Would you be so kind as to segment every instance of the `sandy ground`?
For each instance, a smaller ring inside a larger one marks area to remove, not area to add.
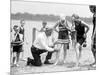
[[[91,70],[95,70],[96,68],[97,67],[92,67],[88,65],[94,62],[94,60],[92,54],[92,52],[88,50],[85,49],[87,48],[83,48],[82,55],[82,57],[80,59],[80,66],[79,67],[75,67],[75,63],[76,59],[75,51],[70,49],[71,50],[67,51],[66,63],[64,65],[62,62],[62,58],[63,58],[61,55],[59,63],[56,65],[51,64],[53,65],[47,65],[43,64],[41,67],[31,66],[26,66],[26,61],[21,61],[20,59],[19,66],[20,67],[11,67],[11,74],[14,75],[19,75],[30,74],[31,73],[32,74],[37,73],[41,73],[56,72],[61,72],[76,71],[82,71]],[[55,55],[55,54],[54,52],[50,61],[51,62],[55,63],[55,58],[56,60]],[[45,57],[47,53],[45,53],[41,55],[41,59],[43,63],[45,59]]]
[[[88,65],[82,65],[79,67],[74,67],[75,63],[71,62],[71,63],[62,64],[54,65],[46,65],[42,64],[44,65],[40,67],[30,66],[26,66],[25,67],[26,63],[25,61],[20,61],[19,65],[21,66],[17,67],[12,67],[11,70],[11,75],[24,75],[25,73],[25,75],[37,73],[43,73],[56,72],[63,72],[76,71],[83,71],[90,70],[94,70],[97,68],[93,67],[92,67]]]

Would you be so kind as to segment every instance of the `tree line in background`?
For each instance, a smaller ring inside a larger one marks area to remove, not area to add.
[[[22,19],[32,21],[42,21],[40,20],[45,21],[53,21],[51,22],[55,21],[58,21],[60,18],[60,16],[52,15],[53,14],[49,15],[45,14],[40,15],[42,14],[37,14],[23,13],[19,13],[13,14],[15,13],[11,13],[11,20],[21,20]],[[87,23],[92,23],[92,17],[80,17],[80,19],[81,19]],[[66,16],[66,18],[70,23],[71,21],[71,16]]]

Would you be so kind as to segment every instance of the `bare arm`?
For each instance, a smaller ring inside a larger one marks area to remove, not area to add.
[[[67,30],[71,32],[71,31],[68,25],[67,21],[65,21],[65,26]]]
[[[56,28],[59,24],[59,22],[57,22],[53,28],[56,32],[58,32]]]
[[[86,35],[89,30],[88,24],[82,21],[82,23],[81,21],[82,25],[86,27],[86,31],[85,33]]]
[[[73,30],[75,28],[75,24],[73,19],[72,21],[72,25],[71,29]]]

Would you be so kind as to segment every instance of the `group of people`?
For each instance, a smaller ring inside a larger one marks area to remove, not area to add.
[[[16,25],[15,24],[11,30],[11,58],[12,62],[10,63],[13,63],[12,66],[18,66],[18,64],[21,52],[22,52],[22,56],[23,58],[23,54],[24,48],[23,50],[24,39],[25,41],[24,36],[24,30],[25,32],[24,27],[25,22],[26,21],[22,20],[20,22],[21,25],[20,26]]]
[[[31,51],[33,58],[33,59],[28,57],[27,60],[27,65],[30,65],[39,66],[43,65],[43,62],[41,60],[41,54],[47,52],[47,55],[45,59],[44,64],[54,64],[49,61],[50,58],[51,60],[52,54],[52,53],[57,52],[58,52],[57,48],[55,48],[55,46],[57,43],[52,36],[53,31],[56,31],[58,34],[58,40],[60,40],[64,41],[69,40],[69,36],[71,36],[72,44],[72,46],[76,53],[77,63],[76,61],[76,66],[79,66],[79,62],[81,55],[82,47],[86,47],[86,42],[87,34],[89,30],[88,24],[81,20],[79,16],[77,14],[73,14],[72,17],[72,24],[71,29],[68,25],[67,21],[66,16],[62,18],[61,16],[60,19],[56,24],[55,24],[53,28],[51,28],[47,27],[47,22],[43,22],[42,24],[43,26],[37,35],[33,43],[32,42]],[[16,34],[15,38],[13,42],[12,40],[13,50],[13,55],[14,53],[13,60],[13,64],[14,64],[18,63],[19,59],[19,56],[21,51],[23,47],[22,47],[24,39],[21,39],[21,33],[20,33],[22,29],[15,25],[13,29],[14,29],[15,33],[14,35]],[[94,5],[90,5],[89,7],[91,12],[93,13],[93,31],[91,39],[92,39],[91,49],[95,60],[95,62],[92,64],[89,65],[94,65],[96,64],[96,7]],[[65,64],[65,59],[67,54],[67,50],[69,50],[69,42],[67,43],[61,43],[61,46],[63,46],[64,54],[64,61],[63,61]],[[20,39],[19,41],[18,36],[17,34],[20,34]],[[58,28],[60,30],[57,30],[57,26]],[[14,44],[18,43],[17,44],[17,45]],[[19,42],[20,41],[20,44]]]

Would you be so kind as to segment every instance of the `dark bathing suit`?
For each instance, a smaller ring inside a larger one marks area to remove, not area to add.
[[[65,39],[63,40],[68,39],[69,39],[68,32],[68,31],[65,26],[60,23],[62,22],[59,22],[59,30],[58,39]]]
[[[83,41],[84,43],[86,38],[84,36],[85,30],[85,26],[83,26],[81,25],[81,21],[74,21],[75,23],[76,37],[77,40],[76,40],[81,46],[83,43]]]
[[[69,39],[69,36],[67,28],[66,29],[65,25],[62,25],[60,21],[59,24],[59,30],[58,39],[67,40]],[[67,44],[67,49],[69,49],[69,44]],[[64,20],[63,21],[64,23]]]
[[[23,42],[24,40],[24,27],[23,30],[20,26],[20,30],[19,33],[23,35]]]
[[[13,52],[17,52],[18,53],[22,52],[22,45],[15,45],[17,46],[13,46]],[[19,34],[17,34],[15,41],[15,42],[20,41]]]
[[[23,35],[23,42],[24,40],[24,27],[23,29],[20,27],[19,33]],[[21,51],[23,52],[23,50],[24,52],[23,47]]]

